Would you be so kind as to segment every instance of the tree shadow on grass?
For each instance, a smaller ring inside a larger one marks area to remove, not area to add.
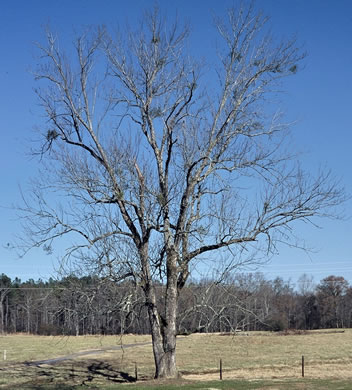
[[[76,390],[79,388],[83,388],[83,387],[75,385],[56,384],[52,385],[44,384],[37,385],[33,384],[34,385],[25,385],[17,387],[16,387],[10,389],[17,390],[67,390]],[[88,390],[91,389],[97,389],[97,387],[86,387],[84,388]]]
[[[131,376],[128,372],[120,370],[120,368],[103,361],[87,361],[75,361],[51,365],[33,365],[29,363],[19,364],[1,368],[0,376],[6,376],[6,385],[0,387],[7,390],[18,390],[22,389],[33,390],[71,390],[81,388],[90,389],[96,389],[99,385],[110,382],[117,383],[130,383],[136,381],[135,377]]]
[[[136,381],[136,378],[131,376],[127,372],[119,371],[113,368],[110,364],[101,361],[99,362],[95,362],[90,365],[87,367],[93,378],[97,376],[100,376],[107,379],[107,380],[120,383],[127,382],[131,383]]]

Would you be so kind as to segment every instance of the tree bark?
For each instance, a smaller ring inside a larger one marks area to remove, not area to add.
[[[168,271],[170,275],[167,280],[165,304],[165,316],[160,315],[156,303],[155,289],[152,284],[148,285],[145,289],[146,299],[151,330],[155,368],[155,378],[174,378],[178,376],[176,364],[176,326],[177,304],[177,281],[176,258],[170,259],[173,266]]]
[[[170,323],[163,323],[164,321],[158,313],[156,307],[152,308],[148,307],[148,311],[151,327],[153,346],[153,350],[155,365],[155,378],[174,378],[178,376],[178,373],[176,365],[176,318]]]
[[[164,348],[163,324],[156,305],[156,301],[154,288],[148,285],[145,291],[146,297],[146,302],[148,310],[152,339],[153,351],[155,366],[155,378],[164,378],[170,376],[170,371],[167,364],[166,359]]]
[[[165,304],[165,321],[163,333],[164,365],[164,376],[169,377],[177,377],[178,375],[176,364],[176,328],[177,306],[178,295],[177,284],[177,254],[173,251],[168,255],[167,266],[167,280]]]

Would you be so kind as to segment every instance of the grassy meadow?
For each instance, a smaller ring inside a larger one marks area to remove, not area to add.
[[[288,333],[251,332],[235,335],[207,334],[196,334],[178,338],[177,364],[183,378],[175,384],[163,384],[163,389],[172,389],[178,387],[193,389],[322,389],[352,389],[352,330],[332,331],[316,331],[298,334]],[[126,335],[122,336],[81,336],[75,337],[16,335],[0,335],[0,389],[59,389],[66,390],[76,388],[97,389],[117,389],[125,382],[128,389],[158,388],[154,381],[150,381],[154,373],[152,350],[151,344],[142,344],[151,341],[149,336]],[[71,359],[53,364],[34,365],[29,362],[71,355]],[[305,378],[301,378],[301,368],[302,354],[305,358]],[[222,358],[223,381],[219,381],[219,362]],[[88,355],[72,355],[83,351],[93,351]],[[138,383],[134,383],[136,367],[138,374]],[[141,344],[129,347],[130,344]],[[3,359],[6,350],[6,360]]]

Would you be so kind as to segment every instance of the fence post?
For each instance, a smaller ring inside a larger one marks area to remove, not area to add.
[[[138,367],[136,362],[135,364],[135,380],[137,383],[138,379]]]
[[[304,356],[302,354],[302,377],[304,377],[304,364],[305,364],[304,360]]]
[[[222,377],[222,359],[220,359],[220,380],[224,379]]]

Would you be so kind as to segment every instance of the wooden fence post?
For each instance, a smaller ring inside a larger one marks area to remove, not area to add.
[[[304,360],[304,356],[302,354],[302,377],[304,377],[304,364],[305,364]]]
[[[222,359],[220,359],[220,380],[224,379],[222,377]]]
[[[135,364],[135,380],[137,383],[138,379],[138,367],[136,362]]]

